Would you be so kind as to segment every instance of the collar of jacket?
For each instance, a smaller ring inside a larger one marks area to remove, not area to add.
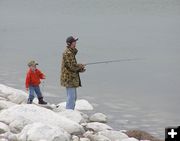
[[[67,46],[67,49],[71,51],[74,55],[76,55],[78,51],[76,48],[71,48]]]
[[[30,68],[29,71],[31,73],[35,73],[37,71],[37,67],[33,72]]]

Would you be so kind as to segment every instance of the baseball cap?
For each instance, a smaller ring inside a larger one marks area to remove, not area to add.
[[[32,66],[38,65],[38,63],[33,60],[29,62],[28,65],[29,67]]]
[[[70,43],[75,42],[79,39],[77,37],[76,39],[72,36],[71,36],[67,38],[66,41],[67,44],[72,44]]]

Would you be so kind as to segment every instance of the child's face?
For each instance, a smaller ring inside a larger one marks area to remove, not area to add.
[[[31,67],[30,65],[30,69],[33,71],[37,70],[36,69],[36,65],[32,65]]]

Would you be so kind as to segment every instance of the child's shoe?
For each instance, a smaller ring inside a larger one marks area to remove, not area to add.
[[[44,101],[43,98],[44,97],[40,97],[39,99],[38,97],[39,103],[40,104],[46,104],[48,103]]]
[[[28,99],[27,104],[32,104],[32,100]]]

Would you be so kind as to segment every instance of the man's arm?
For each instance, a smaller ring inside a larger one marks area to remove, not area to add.
[[[73,72],[81,72],[81,71],[84,67],[85,66],[81,64],[77,64],[72,53],[65,53],[63,56],[64,61],[65,65],[65,67],[69,70]]]

